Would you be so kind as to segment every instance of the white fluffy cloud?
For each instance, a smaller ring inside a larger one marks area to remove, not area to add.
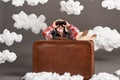
[[[107,51],[111,51],[115,48],[119,48],[120,46],[120,33],[115,29],[113,29],[113,30],[108,27],[96,26],[93,30],[89,30],[88,34],[90,35],[95,34],[97,34],[97,36],[95,40],[94,39],[95,46],[95,50],[101,49],[105,49]]]
[[[44,4],[48,2],[48,0],[26,0],[28,4],[29,5],[34,6],[40,4],[38,3]]]
[[[120,75],[120,70],[118,70],[116,71],[115,72],[116,75]]]
[[[75,15],[80,15],[82,10],[84,9],[82,8],[84,8],[82,4],[81,6],[79,1],[69,0],[67,2],[63,0],[61,1],[60,2],[61,10],[60,8],[61,12],[67,12],[68,15],[74,14]]]
[[[56,74],[58,73],[46,72],[38,72],[40,73],[28,72],[30,73],[25,73],[27,74],[23,77],[21,78],[24,80],[84,80],[84,77],[80,75],[72,75],[71,77],[70,73],[65,73],[62,75]],[[102,72],[98,74],[94,74],[91,78],[91,79],[88,80],[120,80],[119,77],[116,77],[120,75],[120,70],[118,70],[114,73],[116,73],[116,75],[105,72]]]
[[[56,74],[58,73],[46,72],[40,72],[38,73],[28,73],[21,79],[28,80],[83,80],[83,76],[79,75],[75,75],[71,76],[70,73],[65,73],[62,75]]]
[[[9,2],[11,0],[0,0],[4,2]]]
[[[15,5],[16,7],[23,6],[23,5],[25,2],[25,0],[12,0],[12,5]]]
[[[22,11],[18,14],[13,14],[12,18],[13,18],[15,22],[14,27],[18,29],[22,29],[22,28],[26,30],[32,29],[31,30],[32,32],[36,34],[40,33],[40,30],[45,30],[43,29],[47,28],[47,24],[45,23],[46,17],[44,15],[40,15],[38,18],[35,14],[28,15],[23,11]]]
[[[105,8],[109,9],[110,10],[115,9],[120,10],[120,0],[104,0],[102,3],[102,7]]]
[[[112,74],[106,73],[107,72],[102,72],[100,73],[96,75],[96,74],[92,76],[93,77],[89,80],[120,80],[118,77]]]
[[[16,0],[12,0],[12,4],[13,5],[17,6],[15,7],[24,6],[22,5],[26,2],[24,1],[27,1],[28,5],[35,6],[39,4],[39,3],[44,4],[48,2],[48,0]],[[11,0],[3,0],[1,1],[7,2],[11,1]]]
[[[15,61],[17,57],[15,53],[13,52],[8,51],[10,50],[2,50],[4,51],[0,52],[0,64],[5,63],[5,61],[11,62]]]
[[[9,46],[10,46],[15,42],[13,41],[18,42],[20,43],[21,42],[23,38],[21,34],[16,34],[15,32],[11,32],[11,34],[9,30],[5,29],[3,32],[3,34],[0,34],[0,43],[4,43]]]

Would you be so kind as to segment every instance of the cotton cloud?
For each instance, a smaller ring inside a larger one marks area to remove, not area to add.
[[[15,5],[16,7],[23,6],[23,5],[25,2],[25,1],[29,4],[27,5],[35,6],[39,4],[39,3],[44,4],[48,2],[48,0],[13,0],[12,1],[12,5]],[[3,2],[7,2],[11,1],[11,0],[2,0]]]
[[[75,15],[80,15],[82,10],[84,9],[82,8],[84,8],[82,4],[81,6],[79,1],[69,0],[67,2],[63,0],[64,1],[60,1],[60,3],[59,3],[61,7],[60,11],[61,9],[61,12],[67,12],[68,15],[74,14]]]
[[[119,76],[120,74],[120,70],[116,70],[118,71],[115,71],[115,74]]]
[[[92,76],[93,77],[89,80],[120,80],[118,77],[112,74],[106,73],[107,72],[102,72],[100,73],[96,75],[96,74]]]
[[[34,6],[40,4],[38,3],[44,4],[48,2],[48,0],[26,0],[28,4],[29,5]]]
[[[4,2],[9,2],[11,0],[0,0]]]
[[[16,7],[23,6],[23,5],[25,2],[25,0],[12,0],[12,5],[15,5]]]
[[[120,33],[115,29],[113,29],[113,30],[108,27],[97,26],[92,30],[93,29],[89,30],[88,34],[90,35],[95,34],[97,34],[97,36],[95,40],[94,41],[95,47],[95,51],[99,49],[103,49],[107,51],[111,51],[115,48],[119,48],[120,46]]]
[[[43,15],[41,15],[38,17],[34,14],[27,15],[24,11],[22,11],[18,14],[13,14],[12,18],[13,18],[15,22],[14,27],[18,29],[22,29],[22,28],[26,30],[32,29],[31,30],[32,32],[36,34],[40,33],[40,30],[45,30],[43,29],[47,28],[47,24],[45,23],[46,17]]]
[[[9,30],[5,29],[3,32],[3,34],[0,34],[0,43],[4,43],[9,46],[13,45],[14,41],[17,42],[21,43],[19,42],[21,42],[23,38],[21,34],[16,34],[15,32],[11,32],[11,34]]]
[[[120,0],[104,0],[102,3],[102,7],[105,8],[109,9],[110,10],[115,9],[120,10]]]
[[[75,75],[71,76],[70,73],[65,73],[62,75],[56,74],[58,73],[46,72],[41,72],[37,73],[26,73],[26,75],[21,79],[28,80],[83,80],[83,76],[79,75]]]
[[[15,53],[13,52],[8,51],[10,50],[2,50],[4,51],[0,52],[0,64],[7,62],[5,61],[11,62],[15,61],[17,57]]]
[[[21,78],[24,80],[84,80],[84,77],[80,75],[72,75],[71,77],[70,73],[65,73],[62,75],[57,74],[59,73],[45,72],[38,72],[40,73],[28,72],[30,73],[25,73],[27,74],[23,77]],[[100,72],[99,74],[95,74],[91,77],[92,78],[88,80],[120,80],[118,76],[120,75],[120,70],[118,70],[114,73],[117,73],[115,74],[116,75],[105,72]]]

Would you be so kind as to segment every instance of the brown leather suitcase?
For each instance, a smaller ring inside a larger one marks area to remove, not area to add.
[[[36,72],[40,72],[44,71],[49,72],[56,72],[60,74],[63,74],[65,72],[69,72],[73,75],[75,75],[79,74],[83,76],[84,76],[85,80],[88,80],[94,73],[94,46],[92,41],[82,41],[66,40],[56,40],[46,41],[48,40],[42,41],[42,40],[40,41],[36,41],[33,46],[33,71]]]

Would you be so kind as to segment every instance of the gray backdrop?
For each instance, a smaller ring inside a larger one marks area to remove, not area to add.
[[[27,30],[21,29],[19,30],[13,27],[14,22],[12,18],[12,14],[17,14],[21,11],[23,10],[24,11],[28,14],[34,13],[38,16],[42,14],[44,14],[46,17],[47,18],[46,22],[49,26],[53,21],[54,20],[60,18],[62,18],[73,24],[79,28],[82,31],[90,29],[100,25],[103,26],[108,26],[113,29],[116,28],[120,33],[120,11],[114,10],[108,10],[101,7],[101,4],[102,0],[94,0],[96,1],[88,0],[77,0],[82,2],[81,3],[83,6],[84,4],[84,10],[83,10],[81,15],[77,16],[73,15],[68,15],[64,12],[60,12],[60,6],[59,4],[60,0],[49,0],[48,3],[47,3],[43,5],[40,4],[37,6],[32,7],[30,6],[25,3],[23,7],[16,7],[12,5],[11,6],[11,2],[5,3],[1,1],[0,2],[0,35],[6,27],[8,29],[12,32],[14,31],[15,32],[23,35],[23,41],[20,43],[16,43],[10,47],[9,47],[4,44],[1,44],[0,42],[0,51],[4,51],[2,50],[7,49],[16,53],[18,57],[16,61],[12,63],[7,62],[3,64],[0,64],[0,80],[17,80],[21,77],[27,72],[31,72],[32,70],[32,46],[35,41],[43,38],[41,34],[36,35],[30,31],[25,31]],[[103,50],[100,50],[96,52],[95,57],[95,73],[103,72],[103,71],[107,72],[112,73],[116,70],[120,69],[120,58],[119,60],[120,54],[120,48],[118,49],[116,49],[111,52],[107,52]]]

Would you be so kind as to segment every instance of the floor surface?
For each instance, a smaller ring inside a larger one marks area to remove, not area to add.
[[[18,58],[15,62],[11,63],[7,62],[3,64],[0,65],[0,80],[18,80],[26,74],[24,73],[31,72],[32,70],[32,59],[31,57],[33,56],[29,55],[25,55],[24,53],[24,57],[20,57],[20,55]],[[103,53],[104,51],[102,50],[100,51],[95,52],[95,73],[104,72],[112,73],[119,69],[120,69],[120,54],[117,52],[116,51],[116,54],[111,53],[113,52],[109,53],[110,52]],[[22,59],[25,59],[26,57],[26,60],[22,62]],[[115,53],[116,50],[113,51]],[[120,50],[117,50],[118,51]]]

